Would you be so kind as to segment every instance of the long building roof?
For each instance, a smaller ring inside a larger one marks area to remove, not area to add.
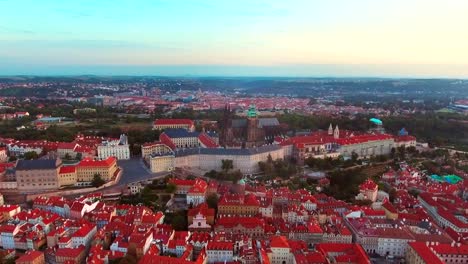
[[[278,126],[280,125],[278,119],[273,117],[274,118],[258,118],[259,122],[259,127],[272,126]],[[247,119],[233,119],[232,122],[232,127],[235,128],[246,127],[247,125]]]
[[[167,129],[163,132],[169,137],[172,138],[176,138],[193,137],[198,137],[200,133],[198,132],[192,132],[188,131],[185,129],[180,128],[178,129]]]
[[[43,160],[40,159],[36,160],[19,160],[16,166],[16,170],[41,170],[56,169],[60,164],[61,163],[57,160],[53,159],[45,159]]]
[[[179,149],[175,151],[175,156],[177,157],[195,155],[199,154],[206,155],[236,155],[240,156],[245,155],[252,155],[274,151],[281,149],[280,145],[267,145],[256,148],[239,149],[211,148],[193,148]]]

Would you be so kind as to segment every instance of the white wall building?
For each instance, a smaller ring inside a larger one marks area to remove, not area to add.
[[[284,151],[279,145],[266,145],[257,148],[243,149],[204,148],[180,149],[175,151],[175,167],[197,168],[203,171],[217,170],[221,170],[222,160],[232,160],[234,170],[239,170],[245,174],[251,174],[259,171],[258,162],[267,160],[270,154],[273,160],[284,158]]]
[[[232,262],[233,260],[233,251],[234,247],[233,243],[229,242],[219,241],[214,241],[208,243],[206,250],[208,258],[208,263],[219,263]]]
[[[286,237],[282,236],[274,236],[276,237],[272,237],[270,245],[271,247],[271,251],[270,260],[271,264],[276,264],[293,263],[293,255],[291,252],[291,250]]]
[[[121,135],[119,140],[111,141],[106,141],[99,145],[97,149],[99,159],[103,160],[108,158],[112,156],[117,158],[119,160],[125,160],[130,159],[130,149],[128,144],[127,137],[126,135]]]

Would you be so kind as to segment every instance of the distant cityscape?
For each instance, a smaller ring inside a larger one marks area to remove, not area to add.
[[[364,86],[348,92],[342,85],[375,85],[375,80],[346,80],[346,84],[334,79],[308,80],[317,92],[313,95],[294,94],[291,85],[304,86],[302,79],[275,80],[277,89],[293,93],[265,93],[251,87],[253,80],[242,80],[247,86],[241,89],[235,84],[224,92],[215,87],[227,81],[223,79],[200,80],[185,78],[106,79],[98,77],[16,78],[7,77],[0,80],[0,213],[0,246],[3,260],[18,263],[294,263],[468,263],[468,149],[468,98],[463,82],[458,83],[446,95],[434,96],[431,89],[415,93],[396,93],[392,90],[370,91]],[[378,80],[399,87],[412,84],[415,80]],[[437,85],[426,79],[428,85]]]

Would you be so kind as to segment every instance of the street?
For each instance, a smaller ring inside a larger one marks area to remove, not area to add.
[[[141,159],[137,158],[133,158],[128,160],[119,160],[117,165],[123,169],[123,173],[120,180],[116,185],[122,185],[130,183],[148,179],[156,177],[161,177],[168,174],[166,173],[152,173],[145,165]]]

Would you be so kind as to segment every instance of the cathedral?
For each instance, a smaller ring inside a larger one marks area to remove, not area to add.
[[[283,135],[283,130],[278,121],[277,118],[259,118],[256,109],[255,105],[251,105],[248,110],[246,118],[237,119],[233,119],[233,112],[228,104],[225,106],[223,118],[220,125],[221,131],[219,141],[221,146],[228,148],[247,148],[258,147],[273,142],[275,136]]]

